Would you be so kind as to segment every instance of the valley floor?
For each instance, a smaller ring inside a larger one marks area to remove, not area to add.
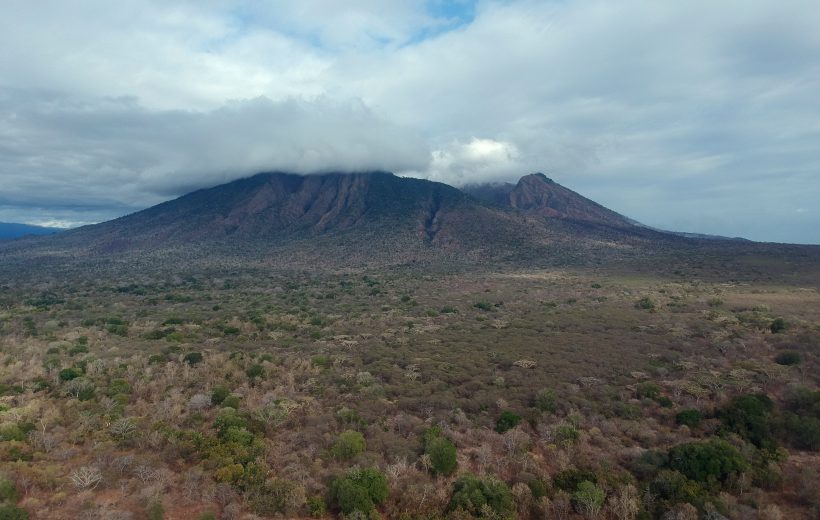
[[[494,271],[349,270],[329,273],[253,269],[164,275],[80,276],[53,282],[3,280],[0,289],[0,518],[76,519],[305,518],[529,518],[808,519],[820,516],[820,371],[820,266],[776,274],[750,261],[748,271],[730,276],[683,267],[647,274],[601,269],[513,269]]]

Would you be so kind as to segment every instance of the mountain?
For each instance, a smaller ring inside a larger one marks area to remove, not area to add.
[[[70,230],[53,237],[25,239],[0,247],[0,263],[33,265],[45,262],[56,266],[80,262],[102,265],[115,262],[131,265],[184,260],[187,264],[247,262],[284,266],[343,266],[459,262],[538,262],[585,265],[647,247],[665,247],[681,238],[629,224],[628,220],[564,188],[539,174],[525,176],[518,184],[463,191],[445,184],[419,179],[399,177],[387,172],[307,174],[264,173],[193,193],[108,222]]]
[[[670,269],[675,263],[701,265],[709,258],[722,268],[764,254],[784,267],[795,261],[812,263],[820,258],[820,248],[750,243],[717,239],[689,238],[645,227],[553,182],[542,174],[527,175],[514,184],[469,186],[461,190],[445,184],[383,172],[300,175],[276,172],[261,174],[195,192],[115,220],[69,230],[50,236],[26,237],[0,243],[0,275],[2,279],[42,278],[46,272],[56,280],[68,272],[99,273],[108,269],[128,278],[140,273],[175,272],[186,269],[212,269],[233,272],[239,268],[315,270],[404,266],[448,269],[457,266],[499,267],[560,266],[591,268],[620,265],[627,269]]]
[[[5,240],[17,238],[29,235],[47,235],[59,232],[62,229],[30,225],[26,224],[0,222],[0,240]]]
[[[516,184],[506,183],[467,185],[462,190],[478,199],[504,208],[516,210],[530,216],[544,218],[554,218],[594,223],[626,229],[635,228],[635,222],[588,199],[558,184],[541,173],[535,173],[522,177]]]

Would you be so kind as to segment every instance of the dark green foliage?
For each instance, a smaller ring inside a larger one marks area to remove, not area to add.
[[[0,441],[14,441],[21,442],[26,439],[26,433],[22,430],[18,424],[8,423],[0,426]]]
[[[238,409],[240,405],[240,397],[235,395],[228,395],[221,403],[223,407]]]
[[[518,415],[510,411],[504,411],[499,417],[496,423],[495,431],[499,433],[503,433],[507,431],[516,427],[520,423],[522,418]]]
[[[87,353],[89,352],[87,345],[76,345],[72,347],[71,347],[68,352],[70,356],[74,356],[78,354]]]
[[[783,318],[776,318],[771,322],[770,327],[771,332],[775,334],[785,332],[787,329],[787,324]]]
[[[125,324],[109,324],[105,327],[107,331],[112,334],[125,337],[128,335],[128,326]]]
[[[580,438],[580,431],[576,427],[571,424],[562,424],[555,427],[554,433],[556,440],[565,445],[571,445]]]
[[[337,478],[331,483],[329,495],[331,503],[344,514],[349,514],[355,511],[360,511],[364,513],[369,513],[378,505],[384,502],[389,494],[386,477],[378,470],[374,468],[361,469],[355,468],[343,476]]]
[[[468,473],[459,477],[454,484],[454,491],[448,506],[448,511],[455,511],[460,510],[475,517],[483,517],[483,509],[486,505],[495,513],[502,516],[511,514],[513,510],[513,499],[511,491],[504,482],[490,477],[480,478]]]
[[[4,478],[0,478],[0,503],[5,502],[9,502],[16,503],[18,499],[17,491],[14,482],[8,479]]]
[[[248,425],[247,420],[236,412],[229,410],[225,410],[216,417],[214,423],[214,427],[220,437],[224,437],[230,429],[246,429]]]
[[[197,520],[217,520],[217,517],[215,513],[209,511],[205,512],[204,512],[198,516]]]
[[[597,515],[603,506],[607,494],[598,486],[594,483],[589,481],[583,481],[577,486],[576,490],[572,495],[572,501],[576,510],[582,514],[590,516]]]
[[[532,494],[533,498],[538,499],[547,496],[549,493],[549,486],[545,481],[540,479],[532,478],[526,482]]]
[[[345,460],[350,459],[363,452],[366,448],[366,443],[363,435],[359,432],[352,430],[346,430],[340,434],[332,450],[333,455],[337,458]]]
[[[326,515],[327,511],[327,506],[326,502],[324,498],[320,496],[312,496],[307,498],[307,504],[310,515],[314,518],[322,518]]]
[[[699,410],[695,409],[688,409],[680,411],[675,417],[675,420],[678,425],[685,425],[691,427],[695,427],[699,425],[702,420],[702,415]]]
[[[484,311],[488,311],[492,310],[492,306],[493,305],[488,302],[482,301],[474,304],[474,307],[480,310]]]
[[[374,509],[374,504],[366,489],[357,485],[351,480],[347,478],[343,478],[332,482],[330,490],[330,500],[342,513],[347,514],[357,511],[368,513]]]
[[[260,378],[264,377],[265,373],[264,367],[258,364],[254,364],[246,370],[246,374],[249,379],[253,379]]]
[[[444,437],[436,437],[426,444],[425,452],[430,456],[431,468],[434,473],[441,475],[450,475],[455,472],[457,465],[456,448],[450,440]]]
[[[635,308],[647,310],[655,310],[655,304],[651,298],[647,296],[642,298],[635,303]]]
[[[702,488],[698,483],[688,479],[681,473],[675,470],[663,469],[657,473],[649,485],[649,491],[661,500],[666,501],[671,504],[679,502],[688,502],[695,501],[703,492]]]
[[[556,474],[553,479],[553,485],[557,488],[571,493],[575,491],[580,483],[586,481],[594,483],[598,483],[597,475],[592,472],[575,469],[567,469]]]
[[[642,399],[644,398],[653,399],[657,399],[660,395],[661,391],[661,387],[654,383],[648,382],[637,384],[636,394],[638,398]]]
[[[544,389],[537,394],[534,400],[534,405],[538,410],[548,412],[554,412],[556,408],[557,395],[552,389]]]
[[[358,428],[364,428],[368,423],[362,418],[358,412],[347,407],[343,407],[336,411],[335,418],[341,425],[352,426]]]
[[[785,440],[792,446],[799,449],[820,450],[820,390],[810,390],[799,386],[788,393],[785,400],[786,411],[782,414],[778,428]]]
[[[28,520],[29,518],[28,512],[8,503],[7,505],[0,505],[0,520]]]
[[[722,421],[726,430],[737,434],[760,448],[774,449],[776,444],[772,436],[770,416],[773,410],[773,403],[766,395],[760,394],[737,396],[725,408],[719,411],[718,416]]]
[[[647,480],[651,478],[662,468],[668,464],[668,453],[655,450],[649,450],[644,452],[631,463],[629,468],[634,475],[640,480]]]
[[[313,366],[326,369],[331,367],[331,357],[324,355],[316,355],[311,358],[311,362]]]
[[[75,368],[71,367],[73,368],[68,368],[64,369],[59,372],[59,377],[61,381],[69,381],[76,378],[81,376],[84,373],[79,368]]]
[[[680,472],[688,478],[701,483],[710,484],[717,482],[724,484],[732,477],[736,476],[748,467],[748,463],[738,450],[725,441],[719,440],[711,440],[704,442],[697,442],[687,443],[676,446],[669,451],[669,468]]]
[[[663,396],[660,397],[656,399],[656,401],[661,407],[666,408],[672,408],[674,405],[674,403],[669,397]]]
[[[192,366],[197,364],[203,361],[203,355],[198,352],[190,352],[184,356],[183,361],[187,363]]]
[[[785,365],[787,366],[801,364],[802,359],[799,353],[794,351],[784,351],[775,356],[775,362],[781,365]]]
[[[112,379],[106,391],[106,395],[112,397],[119,394],[129,394],[131,391],[130,385],[128,383],[125,379]]]
[[[168,361],[166,356],[164,355],[158,354],[154,354],[149,356],[148,362],[149,364],[164,363]]]
[[[780,427],[783,436],[790,445],[798,449],[815,451],[820,450],[820,418],[809,416],[802,417],[791,412],[785,412],[782,417],[780,423]]]
[[[790,390],[785,399],[785,408],[790,411],[798,415],[805,416],[812,416],[820,418],[820,390],[813,390],[803,387],[798,387]]]
[[[215,405],[221,405],[230,394],[230,390],[223,386],[214,386],[211,392],[211,402]]]
[[[40,296],[32,298],[26,301],[27,304],[39,308],[46,309],[50,306],[64,303],[64,300],[60,298],[56,295],[52,293],[42,293]]]

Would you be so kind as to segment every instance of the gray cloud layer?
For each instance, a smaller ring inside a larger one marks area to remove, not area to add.
[[[361,0],[349,3],[314,1],[253,4],[223,0],[166,4],[146,1],[88,2],[7,2],[0,25],[0,147],[0,220],[86,222],[115,216],[190,190],[262,170],[313,171],[383,169],[455,183],[511,179],[536,169],[614,209],[653,226],[769,240],[820,243],[820,125],[820,32],[820,14],[811,0],[651,2],[644,0],[490,1],[443,10],[438,3]]]

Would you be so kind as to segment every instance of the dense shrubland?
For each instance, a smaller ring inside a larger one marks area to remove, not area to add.
[[[160,279],[99,280],[3,285],[0,295],[0,518],[94,518],[107,519],[316,517],[431,519],[504,518],[812,518],[820,513],[820,392],[817,388],[820,298],[812,288],[701,282],[679,275],[665,280],[558,271],[497,274],[420,275],[411,272],[324,275],[246,272]]]

